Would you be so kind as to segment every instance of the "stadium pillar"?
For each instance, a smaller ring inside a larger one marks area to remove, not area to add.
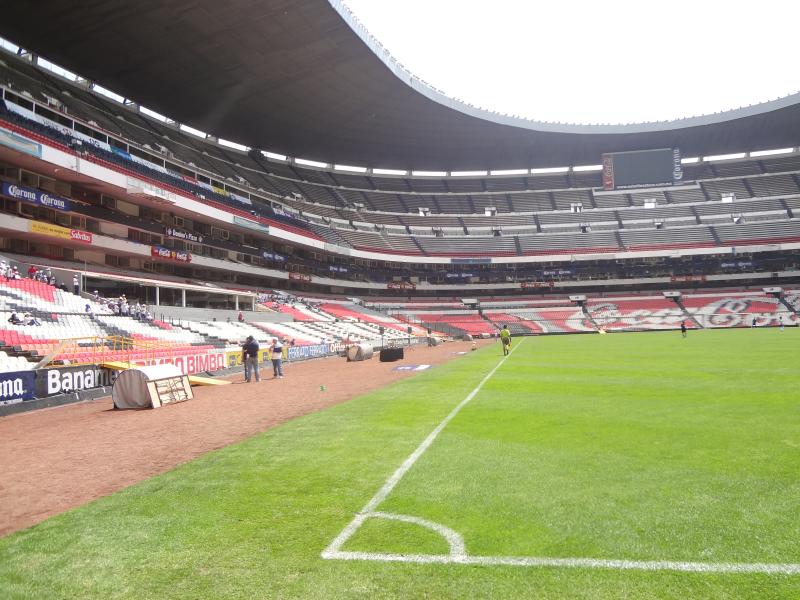
[[[185,288],[181,290],[181,305],[182,307],[186,307],[186,290]]]
[[[239,299],[238,295],[235,295],[235,310],[239,311]]]
[[[160,306],[160,287],[156,284],[155,291],[155,304],[156,306]]]

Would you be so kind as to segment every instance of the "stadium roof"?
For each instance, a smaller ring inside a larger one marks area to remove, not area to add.
[[[799,145],[800,137],[800,95],[713,115],[664,122],[627,125],[566,125],[525,120],[477,109],[447,97],[403,69],[336,0],[236,0],[232,2],[188,0],[121,2],[86,0],[77,4],[45,0],[13,3],[4,7],[0,30],[4,37],[129,99],[187,125],[219,137],[272,152],[329,163],[400,169],[457,171],[597,164],[603,152],[679,146],[684,156],[720,154]],[[747,85],[745,73],[735,85]],[[681,85],[678,79],[660,85]]]

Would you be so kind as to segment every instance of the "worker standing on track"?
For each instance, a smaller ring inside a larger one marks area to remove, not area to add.
[[[283,345],[279,339],[273,338],[270,348],[270,354],[273,366],[274,378],[283,378],[283,370],[282,366],[283,358]]]
[[[511,345],[511,335],[507,325],[503,325],[503,327],[500,332],[500,338],[502,345],[503,350],[503,354],[507,356],[509,354]]]
[[[251,382],[251,377],[254,373],[256,382],[260,382],[259,363],[258,365],[259,344],[252,336],[248,336],[245,343],[242,345],[243,360],[245,372],[245,382]]]

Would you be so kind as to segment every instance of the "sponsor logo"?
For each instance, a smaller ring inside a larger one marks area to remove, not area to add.
[[[175,228],[167,227],[164,234],[170,237],[187,241],[195,243],[203,243],[203,237],[192,233],[181,230]]]
[[[311,275],[292,272],[288,273],[288,278],[293,280],[297,280],[301,281],[310,282],[312,279]]]
[[[47,207],[63,211],[67,211],[71,210],[71,205],[69,200],[44,192],[14,184],[3,183],[2,188],[3,193],[8,196],[16,199],[38,204]]]
[[[86,390],[113,385],[118,373],[109,369],[93,368],[77,369],[71,368],[69,369],[53,369],[44,371],[44,381],[46,386],[44,395],[49,396],[74,391]]]
[[[70,236],[72,240],[91,244],[93,239],[92,233],[72,229],[70,232]]]
[[[14,198],[28,200],[34,202],[36,201],[37,195],[36,191],[29,189],[25,188],[21,188],[15,185],[10,185],[3,191],[8,195]]]
[[[40,204],[44,206],[61,210],[66,210],[68,209],[66,200],[62,198],[44,193],[39,197]]]
[[[288,348],[288,359],[292,360],[322,356],[326,356],[333,351],[330,344],[317,344],[319,345],[300,346],[296,346]]]
[[[542,288],[553,288],[555,284],[553,281],[535,281],[531,282],[520,282],[521,289]]]
[[[214,353],[212,354],[203,354],[161,358],[157,359],[135,360],[134,363],[141,366],[146,366],[164,364],[173,364],[179,368],[183,374],[189,375],[206,371],[216,371],[225,369],[227,365],[225,353]]]
[[[603,168],[602,172],[603,190],[614,190],[614,179],[613,156],[609,154],[602,154],[602,162]]]
[[[391,370],[396,371],[421,371],[429,369],[432,366],[428,364],[421,364],[419,365],[404,365],[395,367]],[[461,354],[466,354],[465,352]]]
[[[395,281],[387,283],[387,289],[396,290],[416,290],[416,284],[411,282],[401,281]]]
[[[682,181],[683,177],[683,171],[681,161],[680,151],[677,147],[672,149],[673,161],[673,181],[676,183]]]
[[[191,262],[193,256],[188,252],[169,249],[161,246],[151,246],[151,256],[159,258],[174,260],[182,262]]]
[[[673,282],[685,282],[702,281],[706,281],[706,275],[681,275],[679,276],[671,276],[670,279]]]
[[[0,405],[13,404],[34,398],[34,371],[22,371],[20,372],[10,372],[0,374]]]

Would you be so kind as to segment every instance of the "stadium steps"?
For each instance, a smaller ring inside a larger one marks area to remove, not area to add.
[[[697,209],[693,204],[691,207],[691,211],[695,218],[695,220],[698,225],[702,224],[701,216],[700,215],[697,210]]]
[[[709,227],[709,230],[713,238],[715,245],[720,246],[722,245],[722,241],[717,232],[715,227],[711,226],[713,227]]]
[[[781,205],[787,213],[789,219],[793,219],[794,217],[793,211],[786,201],[783,197],[780,201]]]
[[[488,317],[486,315],[483,311],[479,311],[479,313],[480,317],[490,325],[494,329],[499,329],[499,328],[495,322],[493,321]],[[519,247],[519,243],[516,237],[515,236],[515,240],[516,242]]]
[[[751,198],[758,196],[754,192],[751,184],[748,178],[743,178],[743,183],[748,192],[748,193]]]
[[[581,304],[581,309],[583,313],[586,318],[592,325],[598,332],[600,328],[598,324],[590,313],[587,306],[585,304]]]
[[[800,312],[797,311],[794,306],[790,303],[782,296],[779,299],[782,305],[783,305],[792,313],[796,315],[800,316]]]
[[[190,345],[210,345],[216,348],[224,348],[228,346],[227,342],[216,336],[209,335],[191,327],[189,324],[179,323],[177,326],[188,331],[202,335],[207,340],[203,343],[197,344],[193,343]]]
[[[518,236],[514,236],[514,241],[517,254],[521,256],[523,255],[523,251],[521,246],[520,241]]]
[[[465,330],[450,324],[443,322],[427,322],[423,320],[420,322],[420,326],[426,329],[430,329],[434,332],[439,332],[448,336],[457,337],[462,337],[468,334]]]
[[[684,316],[689,320],[695,324],[698,329],[704,329],[703,325],[697,320],[693,314],[689,312],[680,298],[672,298],[676,304],[681,310]]]

